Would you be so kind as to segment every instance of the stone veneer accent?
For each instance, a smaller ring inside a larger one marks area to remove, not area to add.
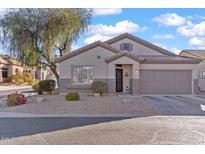
[[[59,79],[59,89],[60,93],[64,93],[69,91],[70,90],[81,92],[90,92],[88,93],[92,92],[91,85],[84,85],[72,84],[72,80],[70,79]],[[100,81],[105,83],[108,84],[108,83],[107,79],[94,79],[94,81]]]

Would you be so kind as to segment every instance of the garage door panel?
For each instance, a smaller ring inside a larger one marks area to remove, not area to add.
[[[183,70],[181,71],[140,71],[140,89],[141,93],[146,94],[190,94],[191,92],[191,71],[187,71]]]

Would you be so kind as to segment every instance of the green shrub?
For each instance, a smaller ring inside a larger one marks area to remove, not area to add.
[[[53,90],[54,92],[56,85],[55,80],[43,80],[39,82],[38,89],[39,92],[51,92],[51,94]]]
[[[80,96],[78,92],[68,92],[65,96],[65,100],[70,101],[75,101],[80,100]]]
[[[107,84],[103,82],[99,81],[94,81],[91,86],[93,92],[95,93],[99,93],[101,97],[103,94],[103,93],[107,93]]]
[[[39,81],[37,80],[33,82],[35,83],[32,84],[32,89],[37,92],[38,92],[39,95],[43,94],[43,92],[39,87]]]
[[[34,80],[31,74],[32,73],[24,72],[22,73],[18,73],[12,76],[12,82],[16,84],[20,84],[25,83],[23,82],[30,84],[28,85],[32,85],[34,82]]]
[[[9,96],[7,99],[7,105],[10,106],[15,106],[16,104],[16,96]]]
[[[34,80],[31,74],[32,73],[24,72],[22,73],[23,81],[29,84],[30,85],[32,85],[34,82]]]
[[[39,83],[39,81],[34,81],[32,84],[32,88],[34,91],[38,91]]]
[[[14,75],[12,75],[12,81],[13,83],[18,85],[23,83],[24,82],[22,73],[18,73]]]

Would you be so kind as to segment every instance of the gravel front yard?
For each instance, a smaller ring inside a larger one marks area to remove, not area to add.
[[[142,97],[138,96],[128,96],[124,95],[118,96],[105,96],[101,97],[97,96],[97,97],[90,96],[83,94],[85,95],[81,95],[81,100],[79,101],[69,102],[64,100],[64,96],[62,95],[55,95],[33,96],[29,98],[28,99],[28,104],[12,107],[7,107],[4,103],[3,105],[1,101],[0,108],[0,112],[18,112],[25,113],[46,114],[59,114],[63,113],[72,114],[135,114],[140,116],[143,115],[155,115],[159,114],[159,110],[150,103],[145,101]],[[37,101],[37,97],[43,97],[43,102]]]

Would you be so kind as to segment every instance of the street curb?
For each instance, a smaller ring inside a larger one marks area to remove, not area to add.
[[[37,114],[25,113],[9,112],[0,112],[0,118],[30,118],[47,117],[133,117],[146,116],[144,115],[128,114]]]
[[[14,87],[10,88],[12,87],[5,89],[7,88],[4,89],[0,89],[0,93],[1,91],[14,90],[18,90],[31,88],[31,86],[27,86],[23,87]],[[1,85],[0,87],[1,88]]]

